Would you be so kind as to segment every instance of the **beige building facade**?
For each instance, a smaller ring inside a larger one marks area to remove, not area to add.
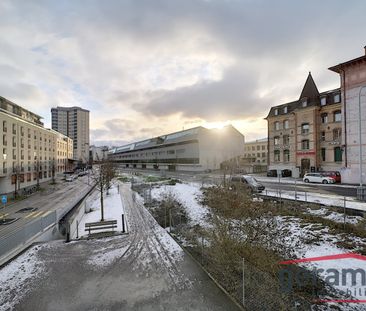
[[[64,147],[56,143],[60,140],[65,141],[67,137],[54,131],[44,128],[41,121],[41,117],[0,96],[0,148],[1,152],[0,157],[0,194],[14,193],[14,192],[52,179],[55,174],[63,172],[62,167],[56,166],[61,157],[64,164],[64,157],[59,149],[64,149]],[[70,141],[68,143],[70,147]]]
[[[253,141],[245,142],[244,147],[244,158],[252,159],[250,160],[254,164],[267,166],[268,152],[268,138],[262,138],[264,139],[260,139]]]
[[[89,163],[90,132],[89,127],[89,111],[85,109],[78,107],[57,107],[51,109],[52,121],[52,129],[59,132],[73,140],[73,152],[74,160],[84,164]]]
[[[342,118],[341,95],[340,89],[333,90],[320,93],[319,92],[310,73],[298,100],[273,107],[266,118],[268,123],[268,169],[277,171],[286,169],[291,171],[293,177],[303,176],[306,172],[327,171],[332,170],[340,171],[342,167],[343,150],[342,145]]]
[[[342,180],[347,183],[356,184],[366,184],[366,46],[363,55],[359,57],[339,64],[328,69],[339,74],[340,78],[342,98],[342,144],[344,147],[344,151],[342,175]],[[366,197],[366,192],[364,196]]]

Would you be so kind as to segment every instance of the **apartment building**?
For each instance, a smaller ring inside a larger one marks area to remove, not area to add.
[[[56,131],[49,129],[55,136],[56,138],[56,142],[57,146],[56,151],[57,152],[56,157],[56,164],[55,162],[57,172],[61,172],[70,171],[73,169],[73,140],[70,138]]]
[[[347,183],[366,185],[366,47],[364,47],[364,55],[329,68],[330,70],[339,74],[341,87],[342,99],[342,143],[344,147],[342,176],[342,180]],[[366,199],[366,188],[363,191],[363,199]]]
[[[258,165],[262,165],[266,166],[267,164],[268,152],[268,138],[264,138],[256,140],[253,141],[245,142],[244,147],[244,158],[248,158],[252,160],[250,161]]]
[[[56,141],[68,139],[64,135],[48,129],[44,128],[41,121],[41,117],[0,96],[0,148],[1,152],[0,157],[0,194],[14,193],[16,191],[50,180],[56,174],[63,171],[61,167],[57,167],[60,156],[59,146]]]
[[[73,141],[73,153],[74,159],[80,163],[85,164],[89,162],[90,131],[89,128],[89,111],[78,107],[57,107],[51,109],[52,121],[52,129],[61,133],[66,136],[70,137]]]
[[[326,170],[335,170],[340,171],[342,167],[343,156],[342,139],[342,116],[341,93],[341,89],[336,89],[320,93],[312,77],[310,72],[298,100],[282,104],[271,108],[269,113],[266,119],[268,123],[268,169],[282,170],[287,169],[292,171],[292,176],[297,177],[302,176],[307,172],[312,172]]]

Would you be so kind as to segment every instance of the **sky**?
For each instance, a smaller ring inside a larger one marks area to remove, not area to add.
[[[310,70],[320,92],[339,87],[339,76],[326,68],[364,54],[366,21],[364,14],[366,7],[366,1],[322,0],[152,0],[76,0],[64,1],[0,0],[0,95],[44,117],[45,126],[50,127],[50,108],[58,106],[78,106],[90,110],[90,125],[91,143],[98,145],[118,145],[197,126],[216,127],[231,124],[244,134],[246,141],[265,137],[267,132],[266,116],[270,107],[298,99]]]

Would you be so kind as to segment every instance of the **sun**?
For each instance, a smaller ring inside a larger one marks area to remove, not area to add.
[[[223,129],[226,125],[230,124],[227,122],[208,122],[204,124],[204,128],[205,127],[209,129]]]

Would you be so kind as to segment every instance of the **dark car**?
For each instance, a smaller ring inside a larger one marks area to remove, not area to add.
[[[268,171],[267,172],[267,177],[277,177],[277,170],[270,170]]]
[[[324,171],[326,172],[321,172],[322,175],[333,178],[334,179],[336,183],[341,183],[341,176],[340,172],[336,171]]]
[[[281,176],[284,177],[292,177],[292,171],[288,169],[285,169],[281,171]]]
[[[240,182],[248,186],[251,190],[251,192],[256,193],[261,193],[264,189],[265,191],[265,187],[260,183],[252,176],[248,175],[242,175],[238,176],[233,176],[229,179],[231,183]]]

